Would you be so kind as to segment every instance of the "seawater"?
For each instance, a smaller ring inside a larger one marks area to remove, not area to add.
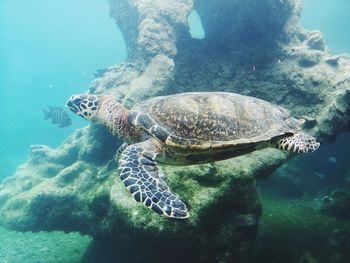
[[[123,61],[127,56],[123,37],[115,23],[108,15],[108,2],[97,0],[45,0],[0,0],[0,118],[0,181],[13,174],[17,166],[24,162],[31,144],[45,144],[55,148],[76,129],[87,124],[84,120],[73,118],[73,124],[70,128],[59,129],[44,119],[41,109],[50,106],[63,106],[67,98],[72,94],[86,91],[97,70]],[[90,238],[77,235],[68,235],[61,233],[18,233],[0,228],[0,262],[4,262],[3,257],[5,252],[11,262],[44,262],[48,258],[59,260],[66,256],[68,261],[61,262],[76,262],[88,244]],[[327,44],[333,54],[346,52],[350,54],[350,31],[348,26],[350,22],[350,2],[346,0],[305,0],[301,22],[307,29],[319,29],[323,34]],[[332,144],[325,143],[313,156],[293,160],[304,167],[307,174],[315,172],[329,176],[326,187],[322,184],[315,186],[313,190],[323,194],[327,188],[338,186],[337,176],[350,171],[349,161],[350,133],[345,133]],[[190,18],[192,35],[198,38],[204,38],[200,23],[195,13]],[[266,197],[267,216],[275,212],[271,207],[278,207],[277,201]],[[37,254],[31,249],[33,246],[39,248],[46,247],[45,251]],[[327,162],[328,157],[335,157],[336,163]],[[311,207],[316,205],[312,202],[304,204]],[[69,246],[59,246],[59,244],[69,244]],[[70,249],[76,245],[76,250]]]
[[[56,147],[77,128],[88,124],[79,118],[74,118],[72,127],[60,129],[43,118],[42,108],[49,106],[64,106],[66,100],[73,93],[85,92],[93,79],[97,69],[105,68],[124,60],[126,56],[125,43],[122,35],[115,23],[109,16],[109,7],[107,1],[92,0],[64,0],[60,1],[50,0],[46,1],[36,0],[27,1],[23,0],[0,0],[0,95],[1,99],[0,110],[0,180],[12,174],[18,165],[25,161],[30,145],[35,144],[46,144],[52,147]]]

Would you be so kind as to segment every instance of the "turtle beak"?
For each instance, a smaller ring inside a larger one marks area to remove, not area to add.
[[[68,99],[65,104],[65,106],[69,108],[71,105],[71,99]]]
[[[77,113],[78,111],[77,105],[74,102],[74,96],[71,96],[67,101],[65,106],[70,109],[73,113]]]
[[[65,106],[67,107],[71,107],[72,106],[73,96],[70,96],[72,97],[68,97],[70,98],[66,101]]]

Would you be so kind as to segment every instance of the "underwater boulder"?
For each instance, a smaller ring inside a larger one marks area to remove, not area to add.
[[[83,154],[69,154],[77,151],[67,151],[67,147],[94,149],[96,156],[104,152],[103,147],[97,147],[101,143],[107,147],[110,143],[105,135],[96,136],[96,140],[86,140],[92,131],[97,132],[95,127],[86,127],[72,135],[68,140],[69,144],[65,144],[54,150],[42,146],[43,154],[35,153],[40,162],[27,162],[13,177],[9,177],[0,187],[0,223],[8,228],[24,231],[50,231],[54,230],[75,231],[91,235],[94,240],[87,254],[89,259],[97,257],[106,263],[112,254],[123,262],[173,262],[191,259],[191,262],[213,261],[219,258],[227,262],[237,259],[246,262],[251,260],[255,236],[257,232],[258,220],[261,214],[261,206],[255,187],[255,175],[268,173],[271,168],[267,163],[274,167],[276,156],[284,158],[284,154],[276,149],[268,149],[241,157],[212,164],[183,167],[161,166],[167,177],[168,184],[189,206],[191,217],[187,220],[173,220],[161,217],[136,202],[123,185],[117,175],[116,163],[112,160],[93,162]],[[56,173],[48,176],[41,169],[59,156],[65,156],[74,162],[63,169],[59,164]],[[24,190],[24,186],[28,181],[32,183],[31,187]]]
[[[261,205],[255,188],[256,180],[265,178],[292,156],[274,149],[266,149],[233,159],[206,165],[182,167],[162,166],[171,189],[182,197],[187,204],[191,215],[188,220],[178,221],[160,217],[135,202],[118,178],[114,155],[121,142],[102,128],[92,125],[76,131],[59,147],[55,149],[40,145],[32,148],[27,162],[19,167],[14,175],[4,180],[0,186],[0,224],[9,228],[24,231],[57,230],[76,231],[93,236],[94,240],[84,260],[107,262],[111,258],[126,262],[169,262],[182,260],[188,262],[252,262],[254,257],[253,248],[261,211]],[[323,47],[320,35],[303,29],[298,21],[301,8],[301,0],[282,1],[278,0],[246,1],[226,1],[211,2],[186,0],[166,1],[162,0],[152,1],[152,5],[143,0],[110,0],[110,13],[123,32],[127,46],[128,57],[125,62],[108,68],[92,82],[90,92],[98,94],[115,94],[118,100],[128,106],[137,101],[153,96],[194,91],[226,91],[255,96],[285,107],[296,117],[306,116],[313,122],[304,129],[322,141],[334,140],[338,134],[350,128],[350,58],[345,56],[336,60],[336,68],[327,47]],[[206,37],[200,40],[191,38],[187,18],[192,8],[196,9],[202,21]],[[270,16],[252,16],[257,10],[262,10]],[[228,31],[223,33],[222,27],[227,25]]]
[[[309,32],[308,33],[305,40],[307,45],[311,49],[323,51],[327,50],[326,49],[326,45],[321,32],[318,30],[313,30]]]

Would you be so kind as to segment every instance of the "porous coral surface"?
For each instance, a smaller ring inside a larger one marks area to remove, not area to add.
[[[349,129],[350,77],[350,59],[347,55],[335,56],[330,54],[320,32],[304,30],[298,22],[301,10],[300,0],[288,0],[236,1],[146,0],[110,0],[110,13],[122,31],[127,45],[128,57],[125,62],[109,68],[91,83],[90,91],[99,94],[113,94],[128,107],[136,102],[153,96],[191,91],[226,91],[255,96],[288,108],[297,117],[305,117],[305,130],[322,141],[333,140],[340,132]],[[188,220],[176,221],[160,217],[135,202],[118,178],[114,154],[121,142],[102,128],[92,125],[75,132],[57,150],[40,145],[33,146],[27,162],[19,167],[14,175],[6,179],[0,186],[0,223],[9,228],[20,230],[53,230],[76,231],[91,235],[95,241],[93,248],[106,248],[106,256],[115,253],[126,262],[171,262],[183,259],[187,262],[248,262],[253,258],[252,249],[262,208],[255,189],[255,179],[267,176],[291,156],[274,149],[267,149],[229,160],[200,166],[176,167],[162,166],[170,188],[188,204],[191,216]],[[192,9],[196,10],[201,18],[205,33],[205,39],[191,39],[187,17]],[[91,258],[98,257],[91,251]]]

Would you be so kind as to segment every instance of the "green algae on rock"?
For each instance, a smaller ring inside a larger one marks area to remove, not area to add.
[[[20,262],[55,262],[60,263],[71,262],[69,263],[79,262],[85,251],[92,239],[86,236],[82,236],[78,233],[65,233],[56,231],[54,232],[41,232],[37,233],[27,232],[23,233],[7,230],[0,227],[0,261],[3,262],[13,263]]]
[[[258,247],[257,257],[255,262],[259,263],[272,262],[287,262],[285,263],[304,262],[300,260],[307,250],[316,258],[318,263],[339,262],[347,262],[350,255],[350,242],[348,237],[350,233],[350,226],[348,221],[339,219],[322,214],[317,208],[317,204],[313,198],[305,197],[294,199],[285,198],[283,195],[272,196],[268,194],[262,194],[261,198],[264,205],[264,210],[259,227],[259,234],[257,239]]]
[[[332,140],[341,132],[350,128],[350,56],[334,57],[323,43],[320,33],[303,29],[298,22],[301,10],[301,0],[280,1],[276,0],[248,1],[215,1],[218,4],[187,0],[166,1],[128,0],[110,0],[111,15],[116,21],[124,35],[127,45],[128,57],[126,62],[111,67],[91,84],[90,91],[99,94],[115,94],[127,107],[140,100],[155,96],[190,91],[227,91],[258,97],[285,107],[296,116],[308,116],[312,122],[307,131],[323,141]],[[95,126],[89,126],[77,131],[55,150],[41,145],[33,147],[27,162],[19,167],[14,175],[0,184],[0,224],[10,228],[20,230],[51,230],[78,231],[92,236],[94,240],[88,253],[98,258],[97,250],[116,258],[131,259],[135,262],[187,261],[198,262],[251,262],[253,257],[252,248],[261,211],[260,202],[255,189],[255,178],[265,178],[276,168],[291,157],[272,148],[255,152],[248,155],[213,164],[183,168],[164,166],[170,187],[182,196],[191,209],[191,218],[183,222],[176,222],[159,217],[137,205],[118,181],[113,155],[120,143],[103,129]],[[186,19],[193,7],[197,10],[206,32],[206,39],[191,39]],[[223,32],[223,24],[236,25]],[[251,16],[252,10],[265,10],[255,16]]]

